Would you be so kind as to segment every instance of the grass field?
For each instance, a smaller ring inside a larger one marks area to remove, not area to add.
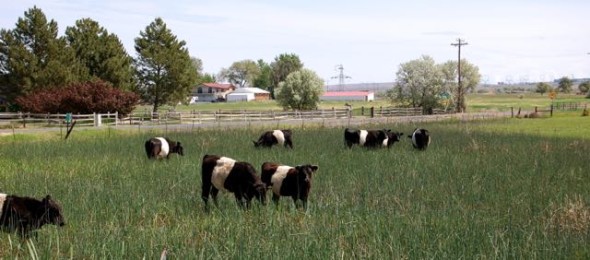
[[[216,258],[227,259],[271,258],[276,259],[351,259],[448,258],[453,259],[502,258],[588,259],[590,255],[590,177],[588,173],[588,156],[590,152],[590,121],[588,117],[564,116],[547,119],[504,119],[496,121],[446,122],[422,124],[432,132],[432,146],[424,152],[414,150],[406,138],[389,150],[344,149],[342,129],[320,128],[293,129],[295,149],[254,149],[250,140],[256,138],[262,129],[249,129],[225,131],[167,132],[168,136],[184,143],[186,155],[165,161],[147,161],[142,144],[148,137],[164,134],[160,132],[89,131],[76,133],[67,141],[59,140],[59,134],[45,134],[42,138],[0,137],[0,192],[39,197],[50,194],[62,204],[67,223],[66,227],[45,226],[34,241],[23,242],[14,234],[0,233],[0,258],[87,259],[119,259],[158,258],[165,247],[172,259]],[[290,165],[309,163],[318,164],[320,168],[314,178],[308,211],[294,209],[291,199],[283,198],[278,208],[253,203],[254,207],[247,211],[239,210],[230,194],[220,194],[220,206],[205,214],[200,196],[200,160],[204,154],[219,154],[250,162],[258,169],[264,161],[275,161]],[[407,134],[416,125],[389,125]]]
[[[508,111],[512,106],[515,110],[520,107],[524,109],[530,109],[536,106],[540,108],[548,108],[552,103],[588,103],[589,99],[582,95],[566,94],[561,93],[553,100],[549,99],[547,94],[543,95],[535,93],[526,93],[524,94],[470,94],[466,96],[467,110],[469,112],[488,110],[497,110]],[[250,110],[283,110],[275,101],[256,102],[242,102],[200,103],[188,105],[179,105],[175,107],[167,106],[162,106],[159,111],[167,111],[171,110],[178,111],[211,110],[239,110],[243,109]],[[329,101],[319,102],[319,109],[343,108],[346,103],[353,105],[354,115],[360,115],[360,107],[388,107],[393,105],[389,101],[383,98],[379,98],[373,102],[350,101]],[[135,111],[137,112],[152,111],[152,106],[138,106]]]

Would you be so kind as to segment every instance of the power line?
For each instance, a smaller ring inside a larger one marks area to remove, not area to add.
[[[469,44],[463,40],[459,38],[458,38],[457,43],[453,43],[450,45],[457,47],[458,47],[458,83],[457,94],[458,98],[457,99],[456,110],[459,112],[464,112],[464,108],[465,109],[463,100],[464,98],[463,90],[461,80],[461,47]]]

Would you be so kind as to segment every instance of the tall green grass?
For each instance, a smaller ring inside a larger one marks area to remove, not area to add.
[[[184,157],[174,155],[168,160],[148,162],[142,144],[148,137],[164,134],[154,130],[138,133],[113,131],[73,136],[66,141],[56,139],[27,141],[3,136],[0,147],[0,192],[39,197],[50,194],[62,204],[67,223],[63,228],[48,226],[39,231],[38,238],[30,242],[21,241],[15,234],[0,233],[0,258],[64,258],[87,259],[101,258],[118,259],[157,258],[165,247],[169,257],[182,259],[205,258],[242,259],[259,258],[301,259],[360,258],[392,259],[405,258],[590,258],[590,223],[580,230],[571,230],[555,224],[555,212],[565,208],[569,198],[582,198],[583,209],[588,209],[590,200],[588,165],[590,122],[585,118],[570,118],[569,122],[556,118],[533,120],[506,119],[491,121],[426,123],[422,125],[432,131],[432,146],[422,152],[413,149],[407,137],[390,149],[367,150],[359,147],[344,148],[342,129],[316,127],[294,130],[294,148],[255,149],[251,143],[264,129],[221,130],[200,130],[193,132],[167,132],[168,136],[183,143],[186,153]],[[314,177],[308,211],[295,210],[291,199],[282,197],[278,208],[273,205],[262,206],[255,202],[249,211],[241,211],[230,194],[220,193],[219,206],[205,214],[200,196],[200,160],[204,154],[219,154],[250,162],[258,169],[264,161],[273,161],[291,165],[306,163],[318,164],[320,168]],[[408,134],[417,125],[370,126],[372,128],[388,127]]]

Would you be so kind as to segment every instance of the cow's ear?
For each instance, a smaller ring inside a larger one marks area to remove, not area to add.
[[[314,172],[318,170],[319,168],[319,166],[315,165],[311,165],[311,168]]]
[[[48,203],[51,199],[51,196],[50,195],[46,195],[46,196],[43,200],[44,203]]]

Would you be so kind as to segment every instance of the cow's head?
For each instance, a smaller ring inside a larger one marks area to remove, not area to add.
[[[403,136],[403,133],[393,131],[389,131],[388,133],[387,131],[388,141],[388,146],[392,146],[395,142],[399,142],[400,141],[402,136]]]
[[[177,153],[182,156],[184,155],[183,148],[183,147],[180,142],[176,142],[176,144],[175,145],[171,145],[171,153]]]
[[[255,147],[259,147],[261,145],[262,141],[261,140],[257,141],[253,141],[255,140],[251,141],[253,142]]]
[[[266,199],[267,185],[260,181],[253,184],[254,192],[254,196],[257,199],[264,205],[266,204]]]
[[[65,222],[64,218],[62,214],[62,210],[60,205],[52,199],[50,195],[47,195],[43,200],[44,213],[44,217],[42,221],[47,224],[53,224],[57,226],[64,226]]]
[[[319,167],[316,165],[305,164],[307,165],[300,165],[295,167],[298,175],[298,179],[306,183],[311,183],[313,173],[318,170]]]
[[[266,184],[263,183],[260,178],[257,174],[255,169],[251,164],[247,163],[246,166],[247,171],[249,176],[252,176],[252,182],[250,187],[247,192],[247,196],[250,198],[254,197],[258,200],[263,204],[267,203],[266,202],[266,196],[267,188]]]

